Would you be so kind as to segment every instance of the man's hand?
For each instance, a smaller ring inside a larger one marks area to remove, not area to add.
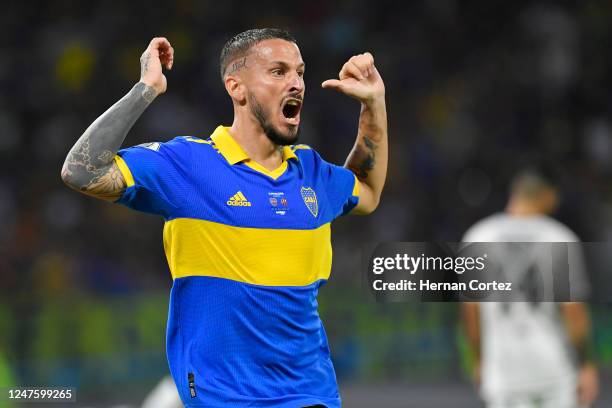
[[[577,392],[578,392],[579,403],[583,406],[589,406],[593,404],[599,392],[599,382],[597,370],[593,364],[588,363],[582,366],[578,374],[578,388]]]
[[[168,40],[163,37],[157,37],[152,39],[149,45],[140,58],[141,70],[140,82],[154,89],[158,95],[165,92],[167,88],[167,81],[165,76],[162,72],[162,64],[168,71],[172,69],[174,58],[174,50]]]
[[[335,89],[366,104],[368,104],[385,97],[385,89],[383,81],[374,64],[374,57],[368,52],[351,57],[347,62],[346,62],[339,73],[339,79],[331,79],[327,80],[322,83],[323,88]]]
[[[346,160],[344,167],[352,171],[358,179],[359,199],[358,203],[351,213],[356,214],[369,214],[377,208],[386,178],[388,150],[387,143],[387,124],[385,100],[385,89],[383,81],[374,64],[374,57],[368,52],[351,57],[344,65],[339,73],[339,79],[330,79],[323,82],[322,87],[337,90],[361,102],[361,109],[357,137],[354,146]]]

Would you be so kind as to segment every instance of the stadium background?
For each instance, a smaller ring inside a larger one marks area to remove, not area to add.
[[[345,97],[319,88],[320,82],[334,76],[349,55],[370,50],[386,83],[391,152],[389,175],[381,206],[371,217],[339,219],[334,228],[334,264],[331,282],[321,291],[320,304],[346,405],[392,407],[478,406],[467,372],[469,360],[458,324],[457,304],[375,304],[360,291],[359,244],[374,241],[460,240],[463,232],[476,220],[504,207],[507,179],[517,161],[533,153],[561,165],[566,198],[557,216],[588,242],[612,239],[612,192],[608,186],[612,170],[611,82],[612,6],[609,2],[470,2],[469,6],[454,0],[427,2],[362,1],[265,3],[176,1],[157,4],[119,1],[75,2],[53,0],[44,2],[16,2],[3,7],[0,17],[0,290],[0,385],[71,385],[78,388],[80,405],[137,404],[167,370],[164,352],[164,335],[170,278],[161,246],[162,220],[81,196],[63,186],[58,175],[66,153],[85,128],[139,79],[139,56],[152,36],[168,36],[176,51],[175,67],[168,77],[169,91],[152,105],[129,135],[125,145],[167,140],[179,134],[207,137],[218,123],[231,123],[231,105],[220,82],[217,67],[220,48],[230,35],[252,27],[285,26],[296,35],[307,66],[307,89],[301,141],[316,147],[327,160],[342,164],[352,144],[357,126],[358,105]],[[612,319],[609,305],[594,305],[595,351],[603,371],[601,407],[610,405],[610,371],[612,367]]]

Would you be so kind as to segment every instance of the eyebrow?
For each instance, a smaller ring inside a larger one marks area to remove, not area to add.
[[[284,68],[289,68],[290,66],[290,65],[283,61],[272,61],[271,64],[274,65],[279,65],[283,67]],[[299,68],[305,69],[305,63],[303,62],[299,64],[298,67]]]

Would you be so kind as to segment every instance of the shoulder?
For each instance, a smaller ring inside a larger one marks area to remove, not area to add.
[[[502,213],[497,213],[484,218],[472,225],[465,233],[462,239],[465,242],[479,242],[491,240],[491,234],[498,229],[500,225],[506,222],[507,216]]]
[[[290,147],[294,152],[297,151],[305,150],[308,151],[308,150],[313,151],[312,147],[308,146],[310,145],[302,144],[297,144],[295,145],[291,145]]]
[[[335,175],[339,172],[349,172],[351,171],[326,161],[321,156],[316,150],[306,145],[295,145],[290,147],[296,156],[302,168],[306,173],[318,178],[322,178],[326,180],[333,175]]]
[[[202,151],[214,151],[214,143],[210,139],[203,139],[192,136],[178,136],[166,142],[151,142],[142,144],[134,147],[149,149],[156,151],[166,156],[173,157],[180,157],[183,159],[189,158],[193,150],[201,154]]]
[[[317,152],[311,147],[307,145],[303,144],[298,144],[289,146],[297,158],[299,162],[303,168],[311,168],[316,167],[317,163],[321,161],[321,159]]]
[[[309,158],[314,156],[315,155],[319,156],[318,155],[314,149],[313,149],[309,146],[305,144],[299,144],[295,145],[291,145],[290,148],[295,154],[298,158],[304,157],[305,158]]]
[[[320,155],[315,149],[310,146],[303,144],[289,146],[297,157],[302,165],[311,166],[317,168],[323,166],[327,163]]]
[[[546,216],[542,216],[541,221],[543,230],[546,231],[547,236],[547,240],[551,242],[580,242],[579,237],[569,227],[557,220],[553,218]]]
[[[541,216],[521,218],[514,217],[504,213],[498,213],[485,218],[475,223],[464,235],[463,242],[472,242],[495,241],[499,239],[514,241],[532,242],[536,241],[541,242],[578,242],[580,241],[576,234],[567,226],[555,219],[547,216]]]
[[[192,161],[198,156],[202,156],[202,150],[208,150],[214,153],[214,149],[204,140],[190,136],[179,136],[167,141],[157,141],[144,143],[120,150],[118,153],[129,165],[133,166],[137,163],[150,166],[154,163],[157,165],[166,165],[184,168],[190,168]]]
[[[187,136],[179,136],[165,142],[159,141],[147,142],[131,147],[131,149],[147,149],[151,151],[162,153],[178,150],[183,150],[187,148]]]
[[[209,148],[214,144],[210,138],[206,139],[201,138],[193,136],[178,136],[162,144],[166,149],[174,149],[179,150],[184,149],[190,149],[195,146]]]

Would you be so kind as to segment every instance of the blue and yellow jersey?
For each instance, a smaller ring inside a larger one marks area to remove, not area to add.
[[[317,310],[317,291],[328,280],[332,259],[330,224],[336,217],[348,213],[358,202],[359,182],[349,170],[326,162],[313,150],[303,145],[283,147],[283,163],[276,171],[269,171],[249,158],[225,127],[219,126],[209,139],[178,137],[166,143],[153,143],[121,150],[115,159],[127,182],[127,189],[118,202],[136,210],[162,215],[164,219],[163,244],[173,280],[167,330],[167,352],[170,369],[184,404],[191,407],[299,407],[320,404],[330,407],[340,407],[340,399],[325,332]]]

